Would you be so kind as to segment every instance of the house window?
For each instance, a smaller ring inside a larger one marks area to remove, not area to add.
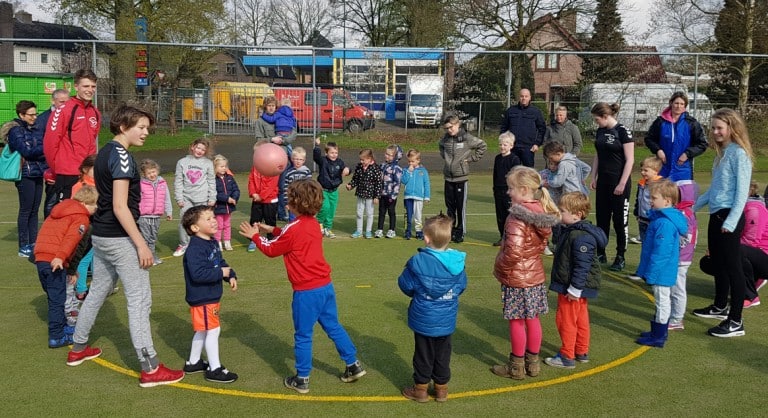
[[[27,62],[27,52],[20,52],[20,54],[19,58],[20,62]]]
[[[536,55],[536,71],[554,71],[559,69],[559,58],[558,54],[548,53],[540,53]]]
[[[236,66],[236,64],[234,63],[226,63],[226,74],[229,75],[237,75]]]
[[[48,54],[46,53],[42,53],[41,56],[41,63],[43,64],[47,64],[48,62]]]

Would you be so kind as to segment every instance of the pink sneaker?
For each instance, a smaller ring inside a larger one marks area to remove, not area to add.
[[[745,299],[744,301],[743,308],[745,309],[753,307],[760,305],[760,301],[759,297],[755,297],[755,298],[751,300]]]
[[[755,281],[755,285],[756,291],[758,291],[768,283],[768,282],[766,279],[760,278]]]
[[[83,350],[78,352],[73,351],[69,351],[66,364],[69,366],[77,366],[81,364],[85,361],[94,359],[100,356],[103,352],[98,348],[93,348],[87,345]]]
[[[181,381],[185,374],[183,370],[173,370],[166,368],[161,362],[153,373],[141,372],[140,383],[140,387],[152,387],[162,385],[175,383]]]

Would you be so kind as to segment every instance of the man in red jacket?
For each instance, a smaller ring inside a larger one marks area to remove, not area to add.
[[[81,69],[75,73],[74,86],[77,94],[52,113],[48,120],[44,138],[44,153],[49,166],[55,177],[55,183],[52,190],[55,194],[57,203],[70,197],[72,186],[77,182],[79,175],[79,167],[86,156],[97,153],[97,138],[100,127],[101,115],[92,102],[96,91],[97,77],[93,71],[86,69]]]

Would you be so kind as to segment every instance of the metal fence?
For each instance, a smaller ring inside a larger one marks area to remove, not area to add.
[[[97,104],[106,116],[119,103],[131,100],[153,110],[161,123],[168,123],[172,117],[179,126],[198,126],[212,134],[253,134],[265,95],[273,95],[290,101],[301,133],[315,134],[319,131],[337,132],[343,130],[358,132],[375,127],[377,123],[406,130],[423,127],[421,119],[410,120],[408,114],[422,104],[413,100],[406,90],[409,76],[420,74],[436,74],[445,76],[446,93],[437,106],[441,116],[449,112],[457,112],[463,116],[469,130],[482,134],[486,131],[495,132],[505,109],[516,101],[517,94],[513,90],[512,60],[515,55],[525,54],[529,58],[533,83],[528,88],[533,92],[535,105],[541,108],[548,117],[559,104],[568,107],[570,118],[587,127],[591,124],[590,108],[596,101],[617,102],[623,107],[618,120],[633,131],[644,131],[666,105],[671,92],[685,89],[691,98],[690,111],[705,124],[714,108],[736,106],[736,95],[714,94],[705,69],[712,68],[712,57],[737,58],[743,56],[724,54],[633,52],[600,53],[564,51],[465,51],[383,48],[371,48],[339,50],[304,47],[279,47],[281,55],[270,55],[270,48],[233,45],[170,44],[106,41],[89,41],[93,57],[98,56],[97,43],[113,47],[120,45],[148,45],[153,54],[162,55],[165,48],[197,50],[224,51],[234,60],[221,72],[222,61],[212,58],[209,67],[197,78],[203,80],[204,88],[179,87],[171,90],[169,81],[152,76],[169,72],[166,68],[154,67],[151,54],[145,87],[137,88],[137,94],[122,97],[116,93],[120,83],[136,83],[135,79],[115,80],[108,77],[99,81]],[[585,55],[624,55],[640,66],[626,83],[586,86],[580,90],[574,89],[580,75],[573,63]],[[496,75],[495,95],[467,84],[469,70],[475,60],[486,55],[495,55],[500,63]],[[653,80],[651,72],[661,70],[650,62],[691,61],[692,74],[685,76],[662,74]],[[264,66],[243,66],[247,61],[243,56],[267,57],[288,73],[295,74],[294,80],[278,79]],[[764,112],[766,104],[762,97],[749,97],[749,111]],[[768,55],[751,55],[753,68],[765,67],[768,62]],[[306,82],[306,87],[280,87],[276,81],[296,81],[296,77]],[[741,81],[735,75],[718,85],[737,85]],[[181,80],[180,86],[188,85],[191,80]]]

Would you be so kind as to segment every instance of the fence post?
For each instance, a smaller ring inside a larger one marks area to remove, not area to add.
[[[511,93],[512,71],[512,55],[513,54],[509,53],[508,58],[508,65],[506,78],[507,86],[507,107],[508,109],[511,105]]]

